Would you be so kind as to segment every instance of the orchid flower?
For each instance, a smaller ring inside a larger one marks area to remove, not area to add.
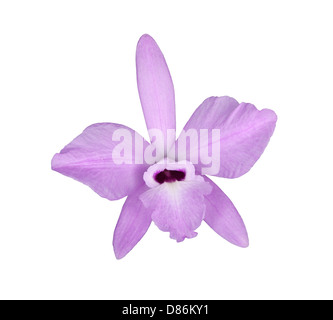
[[[113,245],[116,258],[123,258],[140,241],[153,221],[159,229],[170,233],[170,237],[178,242],[197,236],[195,231],[204,221],[218,234],[231,243],[240,247],[245,247],[249,245],[248,235],[242,219],[232,202],[216,184],[206,176],[207,174],[227,178],[237,178],[248,172],[264,151],[274,131],[277,117],[274,111],[268,109],[258,110],[254,105],[247,103],[239,103],[231,97],[209,97],[195,111],[176,140],[176,123],[174,86],[164,56],[153,38],[148,35],[143,35],[138,42],[136,53],[137,83],[141,103],[150,138],[150,143],[144,140],[137,132],[123,125],[112,123],[99,123],[90,126],[52,158],[52,169],[87,185],[102,197],[113,201],[127,196],[114,232]],[[132,161],[138,158],[143,161]]]

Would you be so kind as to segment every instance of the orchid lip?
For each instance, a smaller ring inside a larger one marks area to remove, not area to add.
[[[176,162],[171,159],[166,158],[149,167],[147,171],[143,174],[143,179],[148,187],[152,188],[160,186],[165,183],[165,182],[169,184],[179,182],[181,183],[193,180],[195,176],[195,169],[192,163],[188,161],[182,161]]]
[[[161,184],[165,182],[169,183],[172,182],[178,181],[182,181],[185,179],[186,175],[185,171],[181,170],[172,170],[164,169],[164,170],[160,172],[155,174],[154,177],[155,181],[156,181]]]

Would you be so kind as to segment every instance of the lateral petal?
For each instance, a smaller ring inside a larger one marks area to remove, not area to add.
[[[201,134],[200,130],[209,130],[208,138],[206,143],[199,143],[197,149],[187,149],[184,158],[191,161],[191,153],[197,156],[199,160],[196,164],[196,168],[200,173],[228,178],[236,178],[248,172],[259,158],[265,149],[274,131],[277,119],[276,115],[273,110],[265,109],[259,111],[254,105],[247,103],[238,104],[237,101],[229,97],[212,97],[205,100],[197,109],[193,114],[185,126],[183,131],[177,141],[177,147],[187,131],[193,134]],[[207,156],[209,154],[201,151],[206,147],[211,152],[212,156]],[[217,136],[212,136],[213,129],[218,132]],[[178,160],[183,160],[183,158],[178,158]]]
[[[136,164],[135,157],[137,151],[133,150],[135,135],[141,138],[144,146],[149,144],[133,130],[123,125],[111,123],[100,123],[92,125],[87,128],[77,137],[63,149],[53,157],[51,165],[53,170],[86,184],[102,197],[112,200],[119,199],[131,193],[138,187],[144,183],[143,178],[143,174],[147,168],[147,164]],[[119,141],[113,141],[113,135],[117,129],[121,129],[128,136],[122,142],[125,148],[128,148],[129,152],[125,152],[124,159],[125,163],[119,164],[113,153],[117,145],[119,147]]]

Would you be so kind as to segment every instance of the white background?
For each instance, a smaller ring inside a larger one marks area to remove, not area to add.
[[[0,1],[0,136],[1,146],[0,169],[0,298],[9,299],[333,299],[333,283],[332,128],[333,21],[331,1],[65,1]],[[159,44],[167,60],[175,84],[177,111],[177,130],[181,129],[196,107],[207,97],[229,95],[241,101],[254,103],[259,109],[272,108],[279,117],[276,130],[265,153],[248,174],[235,180],[213,179],[232,200],[245,221],[250,239],[250,247],[246,249],[235,247],[222,239],[203,223],[196,238],[178,244],[153,225],[143,239],[127,257],[119,261],[115,259],[112,247],[112,236],[124,199],[112,202],[101,198],[86,186],[52,171],[49,166],[52,156],[90,125],[99,122],[114,122],[129,125],[147,138],[145,125],[136,88],[135,51],[137,41],[143,33],[150,33]]]

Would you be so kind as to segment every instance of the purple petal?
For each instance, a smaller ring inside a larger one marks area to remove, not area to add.
[[[209,135],[208,144],[210,148],[218,150],[212,157],[212,161],[218,164],[218,168],[214,173],[204,172],[200,173],[229,178],[236,178],[248,172],[262,154],[268,143],[273,133],[277,119],[276,115],[273,110],[265,109],[258,111],[254,105],[246,103],[237,104],[239,103],[231,97],[212,97],[205,100],[197,109],[193,114],[184,128],[185,132],[190,129],[195,129],[198,133],[200,129],[208,129],[208,133],[215,129],[220,129],[220,135],[212,141],[212,136]],[[201,156],[201,162],[196,166],[197,170],[207,167],[207,159]],[[186,152],[186,159],[190,160],[189,149]],[[177,144],[182,135],[183,132],[178,139]],[[200,149],[194,152],[200,153]]]
[[[87,128],[61,151],[52,158],[52,169],[58,172],[81,182],[89,186],[102,197],[112,200],[119,199],[129,194],[138,187],[144,183],[143,179],[143,175],[148,165],[139,164],[135,164],[134,154],[130,154],[132,159],[127,159],[132,164],[116,164],[113,158],[112,152],[119,141],[112,141],[113,133],[118,129],[125,129],[134,142],[134,135],[139,135],[129,128],[122,125],[110,123],[102,123],[92,125]],[[132,150],[132,144],[127,146]],[[128,140],[124,139],[124,145]],[[144,145],[148,144],[146,141]]]
[[[130,252],[133,248],[141,239],[144,235],[148,229],[152,221],[151,216],[152,210],[145,208],[143,204],[139,199],[140,195],[148,189],[147,185],[143,185],[137,190],[132,194],[128,196],[124,204],[119,218],[114,232],[113,241],[113,245],[115,254],[117,259],[121,259]]]
[[[138,43],[136,54],[137,80],[138,90],[145,119],[148,130],[155,129],[161,130],[164,136],[164,143],[163,148],[164,154],[174,143],[175,137],[173,134],[172,139],[167,140],[167,130],[171,129],[175,130],[176,126],[175,105],[175,98],[174,89],[170,73],[163,55],[157,44],[152,37],[146,34],[141,37]],[[150,131],[150,137],[153,141],[153,137]],[[163,146],[156,146],[161,148]]]
[[[212,229],[222,237],[233,244],[242,247],[248,247],[249,243],[248,236],[245,226],[242,219],[231,201],[217,185],[208,178],[204,177],[205,181],[210,183],[213,189],[211,193],[205,196],[206,211],[204,220]]]
[[[164,183],[157,187],[150,189],[141,195],[140,199],[146,207],[153,210],[152,219],[160,230],[170,232],[170,238],[174,239],[178,242],[182,241],[186,238],[193,238],[198,234],[194,231],[200,226],[205,212],[204,195],[209,193],[211,190],[209,183],[206,183],[201,176],[196,176],[190,181],[178,181],[170,183]]]

